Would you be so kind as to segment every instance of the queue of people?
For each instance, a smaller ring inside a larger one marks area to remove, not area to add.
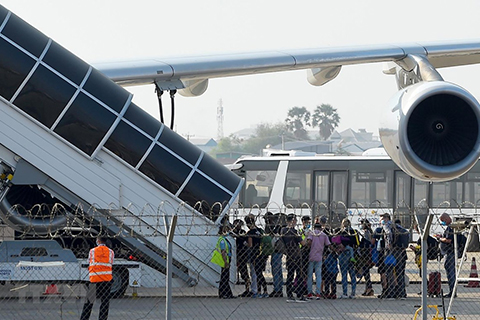
[[[238,219],[233,222],[231,234],[236,240],[237,271],[245,286],[245,291],[238,296],[255,298],[284,297],[284,287],[287,301],[304,302],[313,299],[356,299],[357,282],[363,278],[365,286],[362,296],[375,296],[371,278],[371,269],[375,266],[380,275],[382,291],[377,294],[379,299],[403,299],[407,298],[405,279],[405,270],[407,258],[406,250],[409,245],[409,237],[405,238],[401,232],[409,231],[402,227],[399,220],[392,221],[389,213],[381,214],[381,226],[373,230],[371,224],[367,219],[361,220],[360,231],[355,230],[348,218],[343,219],[340,228],[332,229],[328,227],[328,220],[326,216],[316,217],[312,225],[310,216],[301,216],[301,227],[297,228],[297,218],[295,214],[284,215],[268,213],[264,216],[265,230],[256,225],[254,215],[247,215],[244,220]],[[451,296],[455,279],[455,267],[451,260],[453,249],[453,231],[448,228],[452,218],[445,214],[439,218],[447,227],[445,233],[437,238],[442,251],[446,256],[445,264],[450,290],[446,297]],[[273,281],[273,289],[269,294],[264,274],[269,258]],[[282,260],[285,255],[287,277],[284,282]],[[337,295],[337,275],[340,274],[341,292]],[[242,229],[246,224],[248,231]],[[221,288],[219,292],[226,292]],[[227,297],[231,298],[229,291]]]

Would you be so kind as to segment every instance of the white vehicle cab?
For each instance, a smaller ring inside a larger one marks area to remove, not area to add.
[[[88,261],[77,259],[71,250],[62,248],[58,242],[54,240],[16,240],[12,241],[4,241],[0,243],[0,280],[2,284],[11,283],[19,284],[28,283],[48,284],[55,283],[79,284],[88,282]],[[115,259],[113,267],[113,276],[112,293],[114,297],[122,296],[125,292],[128,286],[135,287],[141,287],[142,270],[140,263],[121,259]]]

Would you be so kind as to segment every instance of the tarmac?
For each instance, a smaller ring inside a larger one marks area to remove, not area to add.
[[[251,298],[219,299],[217,289],[212,287],[188,287],[172,288],[171,314],[173,319],[270,319],[274,320],[289,319],[389,319],[413,319],[414,314],[421,302],[421,285],[418,270],[410,258],[407,265],[407,272],[411,280],[407,290],[408,297],[404,300],[384,300],[376,297],[381,291],[377,270],[372,268],[372,279],[374,283],[375,296],[365,297],[361,296],[365,286],[363,281],[357,284],[357,299],[313,300],[306,302],[287,303],[286,297],[257,299]],[[58,294],[45,295],[46,286],[38,284],[7,284],[0,286],[0,320],[37,319],[79,319],[85,293],[82,285],[57,284]],[[128,287],[124,297],[112,300],[110,307],[110,319],[133,319],[150,320],[165,319],[166,309],[165,288],[135,288]],[[466,288],[464,283],[458,285],[458,296],[453,302],[451,314],[459,320],[480,318],[480,288]],[[442,288],[448,291],[443,266],[436,262],[429,262],[429,271],[438,270],[442,272]],[[237,296],[245,289],[242,284],[232,285],[233,293]],[[428,304],[441,305],[443,300],[438,297],[428,298]],[[465,277],[470,271],[470,259],[473,253],[469,258],[463,271]],[[98,303],[97,301],[91,319],[98,317]],[[337,284],[337,295],[341,294],[340,275]],[[433,319],[434,309],[428,311],[428,319]],[[267,289],[273,290],[270,282]],[[444,308],[439,307],[441,316]],[[59,317],[51,317],[56,312]],[[443,302],[448,306],[449,300]],[[421,314],[417,319],[422,319]]]
[[[357,296],[357,299],[316,300],[288,303],[286,298],[269,298],[257,299],[251,298],[219,299],[214,288],[173,288],[173,296],[171,306],[172,319],[311,319],[412,319],[416,310],[421,303],[421,298],[417,293],[421,284],[411,284],[408,288],[408,297],[404,300],[389,300],[379,299],[375,296],[367,297]],[[58,317],[49,317],[53,312],[61,313],[60,319],[78,319],[83,303],[83,297],[77,286],[69,287],[65,285],[58,285],[59,294],[44,295],[45,285],[32,285],[13,291],[8,290],[10,296],[4,295],[0,301],[1,319],[35,319],[45,318],[54,319]],[[130,287],[123,298],[111,300],[110,319],[140,319],[144,320],[165,319],[166,307],[165,290],[142,288],[135,291]],[[458,296],[454,301],[452,313],[458,319],[479,319],[480,288],[466,288],[461,284]],[[435,297],[428,300],[428,304],[441,304],[443,299]],[[234,295],[240,294],[244,286],[238,285],[234,287]],[[99,301],[97,302],[92,317],[97,317]],[[374,289],[377,295],[380,291],[380,284],[374,284]],[[357,287],[360,294],[364,288],[363,283]],[[0,286],[0,292],[8,291],[6,286]],[[431,320],[434,313],[430,310],[427,318]],[[14,291],[18,296],[11,296]]]
[[[317,300],[312,300],[305,302],[288,303],[286,297],[280,298],[264,298],[260,299],[246,298],[239,298],[226,300],[206,295],[202,297],[198,289],[193,296],[184,291],[180,297],[177,292],[173,299],[172,308],[172,319],[308,319],[333,319],[413,319],[414,313],[421,304],[421,297],[418,293],[411,294],[404,300],[392,300],[378,299],[377,294],[381,292],[380,284],[373,285],[377,295],[368,297],[359,296],[355,299]],[[458,298],[454,299],[451,315],[455,315],[457,319],[479,319],[480,307],[480,288],[466,288],[462,286],[459,290]],[[428,304],[442,305],[442,298],[428,298]],[[428,313],[428,320],[436,313],[432,308]],[[237,295],[242,291],[237,287],[233,293]],[[420,289],[420,284],[414,286],[415,291]],[[357,288],[363,293],[363,284]],[[446,311],[449,300],[445,299]],[[441,315],[443,310],[441,306],[439,310]],[[422,319],[421,313],[417,319]]]

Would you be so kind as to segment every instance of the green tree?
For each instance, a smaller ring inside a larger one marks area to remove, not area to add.
[[[268,123],[261,123],[256,126],[255,133],[251,137],[251,138],[244,141],[243,150],[245,152],[253,154],[261,154],[261,151],[268,145],[276,145],[281,143],[282,136],[287,130],[285,124],[281,123],[272,124]]]
[[[298,140],[308,140],[308,134],[305,127],[309,125],[310,121],[310,117],[311,115],[309,111],[304,107],[294,107],[289,109],[285,123],[288,131],[293,133],[294,137]]]
[[[333,108],[330,104],[322,104],[316,107],[313,114],[312,119],[312,127],[319,127],[319,133],[320,137],[324,140],[328,139],[338,125],[340,121],[340,117],[337,112],[337,109]]]
[[[217,153],[230,152],[242,152],[243,150],[243,141],[234,135],[233,134],[231,135],[223,138],[218,141],[217,146],[209,153],[212,155],[216,155]]]

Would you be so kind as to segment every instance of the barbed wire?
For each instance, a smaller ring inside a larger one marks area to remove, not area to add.
[[[223,212],[223,206],[220,202],[210,206],[204,202],[199,202],[191,208],[184,203],[175,206],[166,200],[158,205],[146,204],[141,207],[132,203],[120,209],[114,204],[105,209],[92,205],[86,208],[81,204],[71,207],[66,207],[59,203],[53,205],[43,204],[36,204],[30,208],[26,208],[21,205],[14,205],[3,215],[3,219],[6,223],[14,217],[21,217],[22,224],[13,226],[17,232],[17,237],[57,238],[63,236],[75,238],[80,236],[95,237],[99,235],[106,235],[115,238],[125,235],[125,229],[150,237],[165,236],[165,218],[169,218],[174,214],[178,216],[176,234],[187,236],[195,236],[213,234],[219,229],[216,223],[217,212]],[[465,210],[473,210],[474,214],[478,212],[478,203],[449,201],[443,201],[438,206],[428,207],[423,199],[413,209],[404,204],[399,204],[394,208],[389,208],[387,204],[377,200],[372,202],[367,206],[361,203],[354,202],[349,206],[342,202],[333,202],[329,205],[323,202],[309,203],[301,203],[300,206],[291,204],[270,203],[263,205],[256,204],[247,208],[238,203],[231,207],[226,216],[225,221],[232,222],[236,219],[243,219],[248,215],[253,214],[257,223],[263,224],[262,217],[268,212],[276,214],[293,214],[299,217],[306,215],[315,217],[325,215],[329,218],[330,226],[338,226],[343,218],[359,218],[378,217],[382,214],[388,212],[394,215],[397,213],[413,217],[416,210],[428,209],[438,217],[441,213],[446,212],[457,214],[463,214]],[[55,219],[63,218],[63,225],[59,227]],[[203,209],[209,207],[209,211],[202,214],[196,209]],[[112,233],[110,226],[116,226],[117,233]],[[40,233],[37,226],[42,226]]]

